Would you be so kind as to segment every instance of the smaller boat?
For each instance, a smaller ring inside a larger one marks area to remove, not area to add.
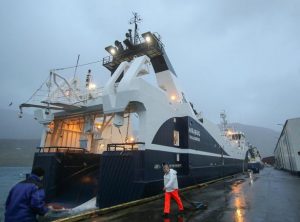
[[[260,154],[258,150],[255,146],[251,146],[250,144],[250,147],[248,151],[248,160],[249,158],[248,165],[248,169],[254,172],[255,173],[259,173],[261,169],[263,169],[264,166],[262,162]]]

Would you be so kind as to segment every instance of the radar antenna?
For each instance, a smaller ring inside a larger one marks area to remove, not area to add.
[[[135,45],[141,42],[139,36],[138,29],[139,31],[138,26],[138,22],[139,24],[142,20],[140,16],[139,16],[137,12],[133,12],[133,15],[134,17],[130,19],[129,24],[133,24],[135,25],[134,32],[134,42],[133,44]]]

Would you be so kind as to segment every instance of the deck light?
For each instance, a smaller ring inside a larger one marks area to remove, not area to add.
[[[176,100],[176,96],[174,95],[172,95],[171,98],[172,101],[175,101]]]
[[[110,49],[110,53],[113,55],[115,55],[116,51],[115,48],[111,48],[113,49]]]
[[[117,48],[113,46],[109,46],[104,49],[111,54],[113,57],[117,52]]]
[[[143,33],[142,36],[144,38],[145,42],[149,44],[153,42],[154,39],[155,41],[155,36],[150,32],[145,32],[147,33]]]
[[[228,130],[227,133],[227,135],[232,135],[234,133],[232,131]]]
[[[94,90],[96,87],[97,86],[93,83],[90,83],[88,87],[89,90]]]
[[[66,97],[69,97],[71,94],[70,90],[66,90],[64,94],[65,94]]]
[[[150,36],[146,36],[145,39],[146,42],[149,43],[151,42],[151,37]]]

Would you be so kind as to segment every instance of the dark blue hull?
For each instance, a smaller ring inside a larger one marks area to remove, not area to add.
[[[220,157],[204,156],[192,154],[180,154],[179,162],[176,153],[165,152],[159,151],[147,150],[145,151],[131,151],[123,152],[119,151],[109,152],[104,152],[101,157],[100,173],[99,180],[99,191],[97,197],[97,207],[102,208],[112,206],[118,204],[143,198],[162,193],[163,183],[163,173],[161,167],[161,162],[168,162],[178,173],[178,177],[179,187],[182,188],[196,184],[241,172],[245,169],[244,161],[224,158]],[[221,164],[224,160],[224,165]]]
[[[48,203],[58,203],[68,207],[73,207],[81,204],[96,196],[97,198],[97,207],[102,208],[107,207],[151,196],[162,193],[163,183],[163,173],[161,167],[161,162],[168,162],[178,173],[178,177],[179,187],[182,188],[196,184],[241,172],[247,167],[244,161],[227,158],[211,156],[205,156],[193,154],[179,154],[168,152],[148,150],[144,151],[107,151],[102,154],[70,153],[36,153],[33,166],[42,166],[46,171],[45,181],[44,181],[47,199]]]
[[[95,154],[73,153],[64,153],[59,152],[55,153],[35,153],[33,167],[38,166],[44,168],[45,172],[44,181],[43,179],[46,196],[46,203],[58,203],[70,208],[81,204],[89,200],[93,197],[97,195],[98,187],[98,181],[100,161],[100,155]]]

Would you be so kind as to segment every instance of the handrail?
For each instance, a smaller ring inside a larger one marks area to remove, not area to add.
[[[77,151],[84,153],[89,152],[84,148],[76,147],[72,147],[56,146],[50,146],[46,147],[37,147],[39,153],[57,153],[61,152],[72,153],[79,152]]]
[[[136,142],[134,143],[119,143],[107,144],[107,151],[117,151],[118,148],[121,148],[123,151],[128,150],[135,150],[139,149],[135,146],[141,144],[141,145],[145,145],[145,142]],[[129,148],[126,147],[130,146],[129,147]]]

